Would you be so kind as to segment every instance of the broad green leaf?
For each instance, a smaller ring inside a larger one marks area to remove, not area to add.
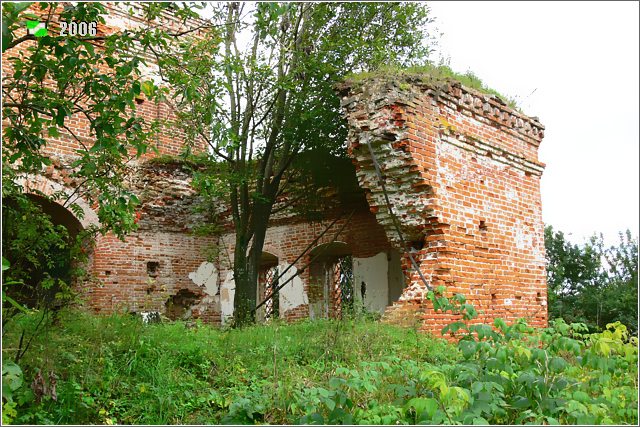
[[[413,398],[407,402],[404,406],[405,411],[412,408],[416,411],[416,413],[418,420],[425,419],[432,419],[435,413],[438,408],[438,403],[435,399],[427,398]]]
[[[153,82],[154,81],[148,80],[144,82],[140,85],[140,87],[141,91],[148,97],[152,97],[155,89],[155,86]]]
[[[531,402],[529,398],[521,396],[516,396],[516,397],[512,404],[514,407],[522,409],[528,408],[531,406]]]
[[[48,129],[48,133],[49,137],[51,137],[56,138],[60,136],[60,133],[57,127],[49,127]]]

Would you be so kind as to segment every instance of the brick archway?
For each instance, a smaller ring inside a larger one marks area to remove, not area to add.
[[[25,193],[43,194],[47,196],[52,196],[56,193],[62,192],[70,198],[71,202],[77,204],[82,210],[84,214],[82,218],[76,218],[80,223],[84,229],[94,226],[100,227],[100,222],[97,214],[86,200],[80,196],[74,195],[74,190],[67,187],[59,183],[41,175],[29,175],[25,178],[21,178],[16,182],[21,185]],[[57,203],[64,208],[69,209],[68,205]]]
[[[262,249],[262,256],[266,255],[264,254],[269,254],[266,256],[271,256],[277,258],[279,263],[286,259],[285,258],[282,252],[276,248],[271,245],[265,244]]]

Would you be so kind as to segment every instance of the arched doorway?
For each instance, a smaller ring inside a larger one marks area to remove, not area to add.
[[[10,261],[9,277],[23,283],[11,287],[7,292],[21,303],[29,307],[40,307],[55,308],[61,305],[72,296],[71,289],[81,271],[81,259],[87,250],[78,239],[84,228],[71,211],[46,197],[34,194],[20,194],[3,199],[2,223],[3,233],[3,256]]]
[[[348,245],[343,242],[334,242],[320,245],[311,250],[310,257],[312,261],[310,265],[310,292],[314,297],[310,305],[311,317],[341,318],[344,312],[353,308],[355,293],[353,275],[353,259]]]

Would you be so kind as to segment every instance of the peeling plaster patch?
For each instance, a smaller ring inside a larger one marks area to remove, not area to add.
[[[505,299],[504,301],[504,305],[508,306],[512,305],[512,300],[510,299]]]
[[[301,305],[308,304],[308,297],[302,281],[299,276],[295,276],[292,280],[279,290],[279,308],[281,315],[285,313],[289,310],[293,309]],[[288,271],[284,272],[289,266],[289,264],[283,263],[278,266],[278,274],[283,275],[279,280],[283,283],[287,281],[298,272],[296,266],[291,266]]]
[[[141,75],[141,78],[151,79],[156,85],[160,85],[163,81],[157,66],[152,66],[141,64],[139,67]]]
[[[224,326],[233,315],[234,305],[235,287],[235,283],[232,271],[227,273],[227,277],[222,284],[220,291],[221,322]]]
[[[204,288],[206,294],[211,297],[215,296],[218,292],[217,271],[213,263],[209,262],[202,262],[201,264],[195,272],[191,272],[188,277],[197,285]]]
[[[353,258],[353,270],[355,293],[368,310],[376,311],[381,313],[384,312],[388,302],[388,266],[387,255],[384,251],[372,257],[364,258]],[[363,299],[360,291],[362,282],[366,284],[365,298]]]

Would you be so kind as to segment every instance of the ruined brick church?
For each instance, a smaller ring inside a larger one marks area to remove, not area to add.
[[[349,130],[347,144],[356,191],[342,195],[336,209],[327,209],[319,220],[288,213],[273,216],[267,233],[261,265],[258,301],[286,280],[275,301],[264,305],[256,312],[261,321],[277,316],[287,319],[338,317],[347,300],[381,314],[385,321],[411,325],[436,334],[451,320],[451,314],[435,313],[425,296],[428,286],[446,286],[448,294],[461,293],[481,312],[478,322],[500,317],[512,321],[523,316],[536,326],[545,326],[547,321],[544,239],[539,182],[544,168],[536,155],[545,130],[538,120],[508,107],[500,98],[470,89],[452,80],[433,80],[425,75],[398,74],[342,82],[336,89]],[[111,235],[99,236],[89,260],[90,279],[80,284],[87,306],[99,313],[119,311],[159,311],[172,318],[199,318],[208,323],[223,324],[233,315],[234,287],[232,266],[234,234],[228,223],[219,235],[197,236],[192,230],[204,217],[194,210],[197,199],[189,170],[179,161],[153,161],[153,154],[146,154],[132,168],[130,185],[142,202],[137,230],[122,241]],[[50,195],[60,190],[72,194],[75,184],[67,169],[78,143],[64,133],[46,146],[55,163],[45,171],[22,182],[26,192],[37,190]],[[80,230],[99,221],[89,202],[78,200],[85,214],[80,220],[60,206],[46,208],[63,223]],[[181,152],[183,137],[174,129],[162,133],[156,142],[160,155],[175,156]],[[172,118],[170,106],[141,100],[137,113],[153,118]],[[107,21],[120,28],[123,21],[136,19],[114,10]],[[81,121],[72,122],[75,130],[90,142],[88,131]]]

